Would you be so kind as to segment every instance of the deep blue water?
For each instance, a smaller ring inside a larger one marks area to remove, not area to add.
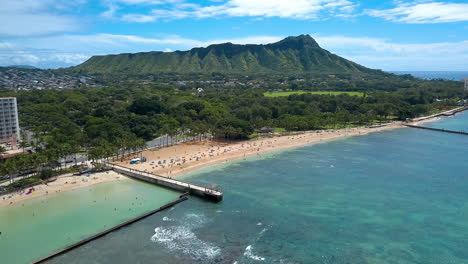
[[[468,136],[406,128],[339,140],[277,153],[261,159],[252,159],[198,172],[186,179],[200,184],[219,183],[225,191],[224,201],[216,204],[194,198],[160,214],[155,215],[71,252],[50,262],[55,263],[299,263],[343,264],[347,263],[424,264],[468,264]],[[461,129],[468,126],[468,115],[464,114],[439,122],[447,129]]]
[[[468,71],[391,71],[392,73],[399,74],[410,74],[416,77],[426,79],[443,79],[459,81],[464,78],[468,78]]]

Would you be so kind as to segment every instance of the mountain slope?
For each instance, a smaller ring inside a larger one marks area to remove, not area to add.
[[[133,73],[204,73],[218,72],[227,73],[266,73],[270,72],[287,73],[379,73],[380,71],[372,70],[333,54],[321,48],[314,39],[307,35],[303,35],[296,37],[290,37],[275,43],[264,45],[238,45],[230,43],[211,45],[205,48],[196,48],[186,51],[164,52],[145,52],[130,54],[125,54],[98,56],[94,56],[85,62],[72,69],[90,73],[114,73],[118,72]]]

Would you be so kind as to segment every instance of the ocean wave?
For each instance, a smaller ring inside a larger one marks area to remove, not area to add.
[[[202,226],[208,222],[208,219],[203,215],[201,215],[193,213],[189,213],[185,215],[181,221],[185,226],[189,226],[193,228],[197,228]]]
[[[264,228],[260,231],[258,239],[267,231],[268,231],[269,228],[266,227]]]
[[[154,229],[155,234],[151,238],[152,241],[160,244],[164,246],[171,251],[175,251],[180,252],[191,257],[195,259],[212,259],[222,253],[219,247],[215,246],[208,242],[200,240],[196,235],[189,227],[183,226],[173,226],[171,227],[158,227]]]
[[[151,238],[152,241],[162,245],[170,251],[176,251],[189,256],[194,259],[203,260],[210,260],[221,254],[221,249],[211,243],[202,240],[197,237],[193,230],[201,227],[209,221],[203,214],[187,213],[183,217],[178,219],[174,218],[170,218],[167,216],[163,217],[163,222],[174,224],[171,226],[165,226],[155,227],[154,234]]]
[[[172,221],[174,220],[166,216],[164,216],[163,219],[163,221]]]
[[[258,256],[253,254],[252,251],[252,246],[250,245],[248,245],[245,250],[244,255],[244,256],[253,260],[262,261],[266,260],[265,259],[264,257]]]

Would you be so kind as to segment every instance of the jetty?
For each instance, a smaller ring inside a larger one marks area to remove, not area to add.
[[[110,163],[106,163],[105,166],[112,169],[116,172],[127,176],[136,179],[153,184],[174,190],[184,193],[188,193],[195,196],[216,202],[222,201],[223,197],[223,193],[222,191],[211,188],[188,183],[163,176],[137,170],[117,165]]]
[[[104,236],[110,233],[139,221],[150,216],[154,214],[162,211],[174,206],[179,203],[184,201],[188,199],[187,194],[182,194],[178,199],[161,207],[149,212],[120,224],[87,238],[80,241],[40,259],[31,262],[31,264],[36,264],[43,263],[65,253],[82,246],[88,243]]]
[[[461,131],[457,131],[451,130],[443,129],[428,127],[413,125],[407,124],[403,124],[404,126],[412,128],[422,129],[434,131],[449,133],[456,134],[464,135],[468,135],[468,132]]]
[[[466,110],[468,110],[468,106],[464,106],[460,107],[457,107],[457,108],[446,111],[431,115],[417,118],[409,119],[408,118],[407,122],[418,122],[433,118],[444,116],[452,116],[460,112],[462,112]]]

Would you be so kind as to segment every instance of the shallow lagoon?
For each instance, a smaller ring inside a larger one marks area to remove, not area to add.
[[[0,238],[0,262],[6,264],[27,263],[45,256],[66,246],[125,221],[166,204],[178,198],[178,193],[133,180],[125,180],[116,182],[104,183],[79,189],[56,194],[51,194],[36,199],[23,201],[15,205],[0,208],[0,230],[2,234]]]

